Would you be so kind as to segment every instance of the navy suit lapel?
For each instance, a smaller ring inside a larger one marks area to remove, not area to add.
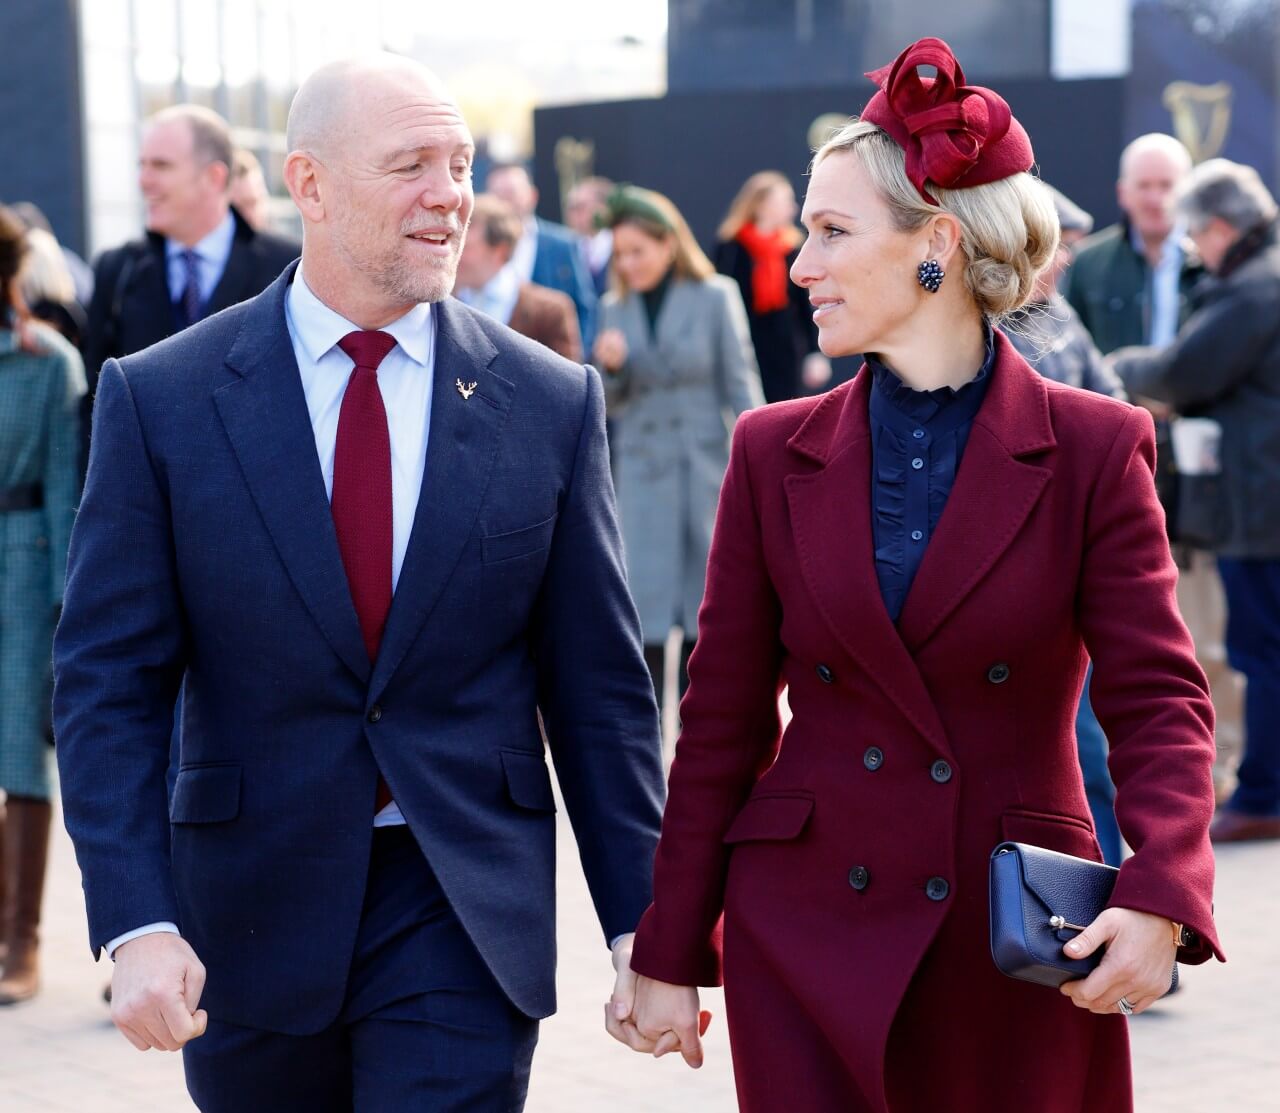
[[[377,699],[408,651],[449,580],[472,533],[514,393],[514,385],[489,368],[498,351],[464,306],[450,298],[435,305],[436,331],[432,399],[426,463],[413,526],[370,687],[370,699]],[[457,384],[460,380],[465,391],[475,390],[465,399]]]
[[[295,269],[294,263],[261,295],[255,299],[226,362],[240,377],[214,391],[214,401],[251,493],[291,579],[316,622],[337,653],[362,681],[368,681],[371,669],[341,558],[302,384],[286,322],[284,300]]]

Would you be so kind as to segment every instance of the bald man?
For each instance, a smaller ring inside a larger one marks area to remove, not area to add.
[[[1081,242],[1065,283],[1064,294],[1103,354],[1128,345],[1168,345],[1189,312],[1189,291],[1204,273],[1181,228],[1175,223],[1173,202],[1176,189],[1191,170],[1191,158],[1185,147],[1173,136],[1151,132],[1132,141],[1122,152],[1116,190],[1122,220]]]
[[[66,603],[57,639],[55,715],[66,820],[83,874],[92,951],[114,957],[113,1021],[136,1048],[183,1049],[188,1088],[204,1113],[371,1111],[497,1113],[522,1109],[539,1019],[554,1011],[556,801],[543,748],[548,745],[602,927],[624,981],[631,932],[648,902],[663,787],[656,706],[625,578],[605,444],[599,377],[449,298],[472,205],[472,139],[457,107],[433,74],[404,60],[383,56],[327,66],[304,83],[291,109],[285,177],[304,224],[303,258],[260,296],[102,371],[88,480],[72,542]],[[185,696],[176,783],[165,793],[171,717],[180,682]]]

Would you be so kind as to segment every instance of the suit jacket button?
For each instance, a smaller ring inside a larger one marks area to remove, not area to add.
[[[953,775],[952,767],[944,760],[938,760],[931,767],[930,774],[933,780],[939,784],[945,784],[950,781]]]
[[[987,674],[988,681],[994,684],[1002,684],[1010,677],[1010,667],[1006,664],[1002,662],[994,665],[990,668]]]
[[[383,712],[379,704],[374,704],[369,710],[367,714],[367,719],[369,723],[374,724],[378,723],[383,716]]]
[[[869,872],[865,866],[855,866],[849,872],[848,878],[850,886],[857,891],[861,891],[865,889],[869,883],[870,877]]]
[[[882,766],[884,759],[883,751],[879,747],[872,746],[865,751],[863,761],[866,768],[871,771],[875,771]]]
[[[816,669],[816,673],[823,683],[830,684],[834,683],[834,673],[826,664],[819,664]]]
[[[950,889],[949,883],[943,878],[935,876],[929,879],[926,885],[926,895],[931,901],[940,902],[947,899]]]

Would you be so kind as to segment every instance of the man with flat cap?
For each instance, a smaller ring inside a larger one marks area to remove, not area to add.
[[[663,787],[656,708],[623,567],[605,444],[599,377],[448,298],[472,205],[470,131],[435,76],[400,58],[327,65],[304,83],[290,111],[286,179],[305,226],[303,257],[260,296],[102,370],[88,480],[72,544],[65,608],[57,639],[55,713],[66,818],[84,877],[92,950],[115,957],[113,1020],[136,1048],[183,1049],[189,1092],[204,1113],[521,1110],[539,1021],[554,1010],[555,799],[543,749],[548,745],[604,933],[625,981],[631,933],[648,901]],[[185,687],[176,784],[165,794],[172,712],[180,682]]]

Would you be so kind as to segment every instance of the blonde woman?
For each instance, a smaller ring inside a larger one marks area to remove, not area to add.
[[[788,272],[805,236],[795,222],[798,208],[792,184],[779,171],[761,171],[751,176],[740,189],[720,227],[715,255],[716,270],[736,280],[745,303],[766,402],[780,401],[826,385],[831,375],[831,364],[818,348],[818,338],[805,290],[789,280]]]
[[[687,659],[697,635],[696,617],[701,603],[710,538],[721,481],[728,462],[730,433],[738,416],[763,401],[743,303],[734,282],[716,274],[671,200],[653,191],[623,185],[610,196],[607,223],[614,235],[611,289],[602,302],[594,359],[603,372],[613,431],[611,445],[630,584],[640,615],[646,654],[660,709],[664,694],[665,645],[674,626],[683,630],[679,688],[685,692]]]
[[[1221,957],[1212,916],[1212,704],[1174,600],[1175,577],[1153,484],[1154,440],[1150,416],[1119,401],[1044,381],[992,325],[1027,302],[1056,248],[1059,228],[1048,196],[1031,175],[1031,142],[997,93],[969,85],[946,43],[928,38],[872,77],[882,86],[862,114],[818,151],[804,209],[808,238],[791,273],[808,290],[826,354],[869,353],[857,378],[818,399],[769,406],[739,422],[721,502],[655,872],[655,897],[634,938],[635,991],[623,977],[608,1025],[634,1049],[700,1061],[697,989],[723,979],[741,1108],[747,1113],[1126,1112],[1132,1108],[1126,1013],[1142,1013],[1168,989],[1172,964]],[[1095,972],[1056,991],[1002,976],[989,955],[988,856],[1006,838],[1100,861],[1076,754],[1073,723],[1088,656],[1096,662],[1093,703],[1111,744],[1120,828],[1134,852],[1121,868],[1108,908],[1081,933],[1061,933],[1069,958],[1106,950]],[[793,719],[780,731],[778,693],[786,685]]]

